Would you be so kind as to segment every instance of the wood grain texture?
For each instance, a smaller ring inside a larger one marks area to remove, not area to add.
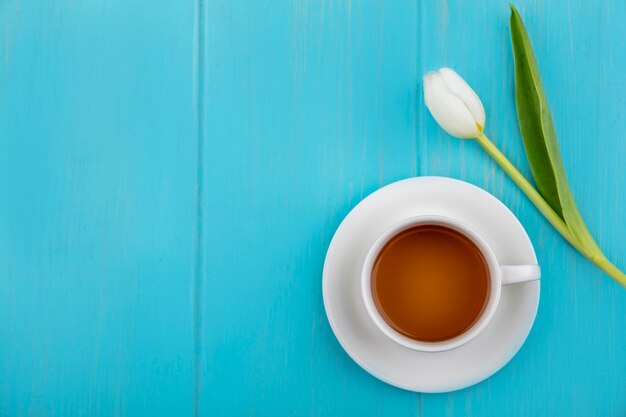
[[[384,184],[417,174],[415,128],[417,52],[416,22],[418,8],[413,4],[391,6],[380,3],[258,1],[246,2],[210,1],[206,13],[206,98],[205,209],[204,351],[201,405],[202,415],[260,415],[417,415],[419,404],[416,395],[397,390],[369,376],[347,357],[334,337],[325,316],[321,295],[321,273],[326,249],[339,222],[359,200]]]
[[[451,139],[436,125],[421,102],[421,75],[446,64],[458,70],[480,94],[487,111],[487,133],[522,171],[530,176],[515,118],[512,59],[506,2],[425,1],[199,0],[192,2],[94,0],[89,2],[4,0],[0,8],[0,416],[349,416],[623,416],[626,412],[626,293],[567,245],[475,142]],[[416,394],[388,386],[363,371],[342,351],[325,318],[321,295],[321,273],[327,245],[341,220],[362,198],[387,183],[417,175],[442,175],[462,179],[485,188],[509,206],[529,232],[544,272],[538,318],[526,344],[505,368],[487,381],[459,392],[437,395]],[[625,4],[620,1],[532,0],[516,2],[531,36],[560,139],[563,160],[583,217],[609,258],[624,269],[626,125],[623,115],[626,93]]]
[[[422,120],[420,164],[423,173],[457,177],[481,186],[502,200],[519,218],[533,241],[543,270],[541,299],[537,319],[528,340],[515,358],[495,376],[476,386],[456,393],[423,397],[423,416],[538,416],[621,416],[626,414],[626,292],[566,244],[515,186],[475,143],[453,140],[440,130],[422,105],[418,104]],[[625,3],[616,1],[604,3],[555,1],[551,2],[530,1],[517,3],[531,37],[553,114],[563,158],[573,192],[583,216],[600,245],[617,265],[625,269],[624,246],[626,190],[623,169],[626,159],[626,121],[618,110],[624,107],[626,50],[622,41],[626,32],[619,22],[626,14]],[[514,84],[507,7],[499,2],[472,3],[449,1],[429,3],[423,10],[422,71],[446,65],[456,68],[479,93],[487,111],[487,133],[527,176],[531,177],[515,117]]]
[[[80,2],[60,0],[55,2],[9,1],[0,2],[0,324],[0,416],[174,416],[192,414],[192,323],[191,292],[194,257],[194,194],[195,139],[193,127],[192,73],[193,5],[161,1],[100,1]]]

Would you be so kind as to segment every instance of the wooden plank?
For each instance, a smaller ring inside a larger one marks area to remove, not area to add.
[[[420,104],[419,110],[424,120],[420,134],[422,173],[451,176],[470,181],[490,191],[511,208],[528,230],[543,269],[541,302],[535,327],[518,355],[494,377],[472,388],[446,395],[426,395],[423,399],[423,416],[592,416],[618,416],[626,412],[626,315],[626,292],[568,246],[500,170],[475,143],[453,139],[443,133]],[[621,1],[591,2],[557,0],[552,2],[516,1],[531,36],[554,117],[563,157],[573,191],[588,225],[609,257],[625,269],[624,248],[626,179],[622,171],[626,161],[625,118],[621,116],[626,88],[626,50],[623,43],[626,31],[622,23],[626,15],[626,5]],[[476,3],[446,1],[423,3],[421,72],[445,65],[457,69],[475,88],[483,100],[487,113],[487,133],[525,173],[530,174],[516,123],[514,102],[512,56],[508,30],[509,9],[506,4],[495,2]]]
[[[322,306],[321,279],[324,254],[339,222],[359,200],[384,184],[417,174],[416,123],[417,5],[410,2],[292,2],[280,0],[242,2],[208,1],[206,12],[205,110],[204,201],[203,317],[201,415],[322,415],[418,415],[419,396],[388,386],[363,371],[346,355],[332,334]]]
[[[7,0],[0,5],[0,249],[0,416],[182,416],[192,414],[192,315],[191,290],[194,261],[195,217],[195,147],[192,71],[194,9],[190,2],[142,1],[77,1],[31,2]]]

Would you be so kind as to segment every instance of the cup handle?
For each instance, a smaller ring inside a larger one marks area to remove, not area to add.
[[[502,280],[502,285],[506,285],[520,283],[530,281],[539,280],[541,276],[541,271],[539,265],[500,265]]]

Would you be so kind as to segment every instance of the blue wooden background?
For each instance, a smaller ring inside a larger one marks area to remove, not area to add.
[[[421,74],[444,65],[457,69],[481,95],[488,115],[487,133],[525,173],[529,173],[516,123],[506,1],[220,0],[175,1],[157,0],[0,0],[0,416],[21,416],[626,416],[626,292],[566,245],[513,184],[474,142],[449,138],[436,125],[421,102]],[[376,380],[352,362],[337,343],[326,320],[321,297],[321,274],[325,252],[338,223],[363,197],[387,183],[415,175],[444,175],[476,183],[504,201],[527,228],[543,268],[542,297],[535,327],[518,355],[498,374],[474,387],[450,394],[422,395],[397,389]],[[521,0],[517,2],[532,37],[559,135],[563,158],[580,209],[601,246],[616,264],[626,269],[626,116],[625,1]]]

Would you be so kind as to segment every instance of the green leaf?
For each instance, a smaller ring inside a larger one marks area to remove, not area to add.
[[[591,254],[601,253],[586,226],[575,204],[566,176],[558,146],[556,134],[546,97],[528,35],[518,12],[512,4],[511,11],[510,25],[515,64],[516,100],[519,124],[524,144],[534,178],[540,193],[546,201],[565,222],[572,233]]]

